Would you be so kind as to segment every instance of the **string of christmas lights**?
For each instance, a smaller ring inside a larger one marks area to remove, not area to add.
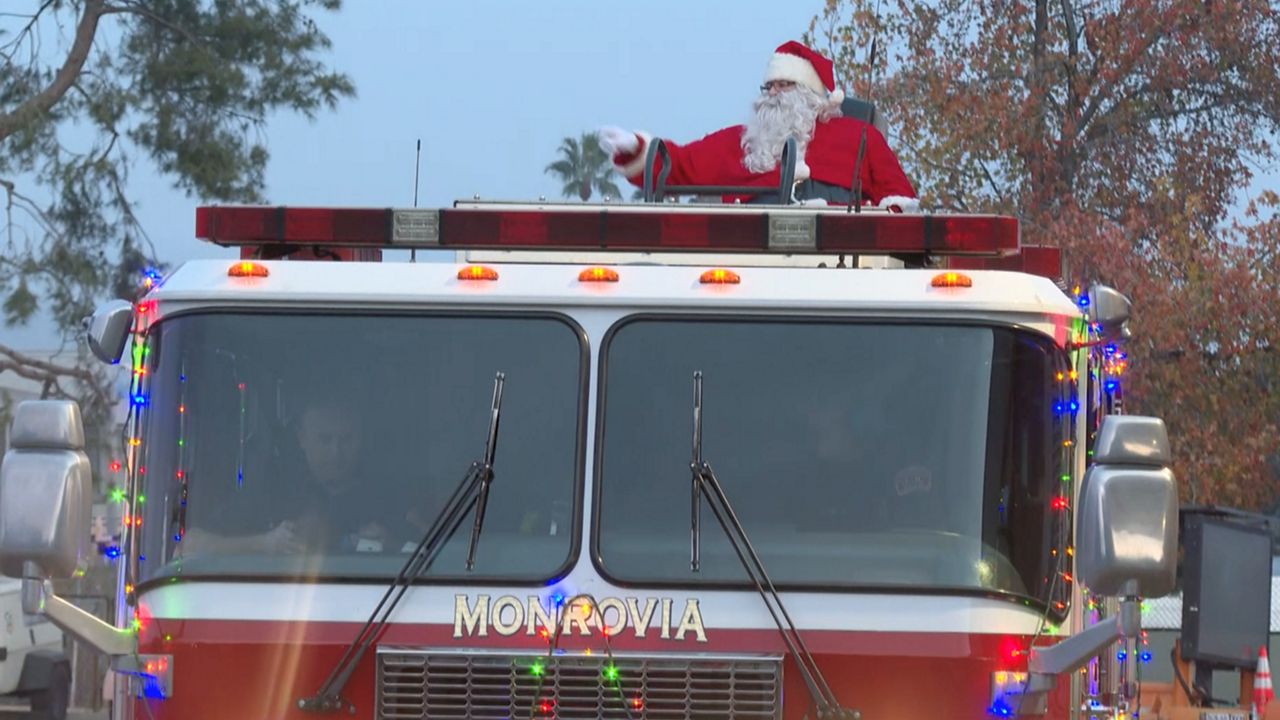
[[[566,625],[574,620],[566,613],[571,613],[576,606],[582,603],[583,618],[577,622],[595,621],[604,639],[606,661],[601,671],[601,681],[603,685],[610,686],[616,691],[620,706],[629,720],[634,720],[633,711],[642,711],[644,707],[643,689],[641,685],[629,699],[623,688],[623,680],[614,657],[610,640],[611,634],[599,604],[591,593],[579,593],[567,599],[561,594],[557,593],[550,598],[555,606],[555,632],[550,632],[545,626],[539,629],[539,635],[548,641],[548,653],[544,661],[535,660],[529,669],[531,675],[537,678],[528,716],[529,720],[533,720],[538,713],[545,717],[555,717],[556,698],[542,695],[550,667],[556,663],[555,657],[564,653],[559,644]],[[592,654],[588,647],[584,654]]]

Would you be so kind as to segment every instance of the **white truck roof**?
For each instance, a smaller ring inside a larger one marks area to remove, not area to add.
[[[458,273],[465,263],[382,263],[255,261],[269,272],[267,277],[229,277],[228,270],[236,261],[201,260],[184,263],[150,297],[168,305],[352,305],[367,306],[414,305],[530,307],[614,306],[691,311],[710,310],[873,312],[890,314],[1029,315],[1040,319],[1077,317],[1080,311],[1065,293],[1047,278],[1021,273],[994,271],[965,271],[973,285],[966,288],[935,288],[930,285],[939,270],[766,267],[730,267],[741,279],[736,285],[702,284],[699,279],[703,270],[720,266],[709,256],[703,266],[613,266],[620,276],[617,282],[579,282],[580,265],[491,264],[498,274],[497,280],[459,280]]]

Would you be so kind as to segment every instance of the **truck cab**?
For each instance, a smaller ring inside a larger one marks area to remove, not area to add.
[[[1016,219],[993,216],[910,216],[816,208],[458,203],[450,209],[200,208],[197,236],[243,249],[240,261],[189,261],[136,303],[107,305],[90,323],[90,345],[104,360],[127,358],[133,369],[118,620],[98,626],[68,610],[47,579],[71,568],[80,549],[73,532],[85,480],[68,437],[79,416],[67,405],[33,405],[22,422],[45,430],[46,469],[14,465],[0,481],[0,562],[22,574],[30,602],[117,659],[116,718],[312,717],[403,718],[555,717],[686,718],[1078,717],[1084,699],[1125,708],[1127,669],[1098,659],[1111,644],[1135,642],[1137,600],[1172,588],[1176,497],[1162,422],[1113,414],[1128,300],[1107,287],[1073,291],[1022,267]],[[433,262],[300,262],[300,257],[369,260],[396,248],[466,253]],[[21,524],[4,501],[24,490],[39,503]],[[858,269],[867,255],[892,258],[898,269]],[[1092,597],[1112,598],[1111,613],[1092,613]]]

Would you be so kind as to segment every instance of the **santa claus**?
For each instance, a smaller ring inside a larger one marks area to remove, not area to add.
[[[730,126],[684,146],[666,140],[672,168],[666,182],[672,185],[776,186],[780,183],[778,163],[788,137],[796,137],[801,160],[797,161],[795,200],[847,204],[852,193],[859,146],[865,133],[866,142],[860,172],[860,201],[899,212],[919,209],[915,191],[881,133],[871,124],[839,114],[844,94],[835,87],[832,61],[794,40],[778,47],[767,66],[760,97],[753,102],[753,115],[745,125]],[[599,131],[600,146],[611,156],[616,167],[632,184],[641,185],[647,148],[652,135],[607,126]],[[725,196],[725,202],[750,202],[754,196]]]

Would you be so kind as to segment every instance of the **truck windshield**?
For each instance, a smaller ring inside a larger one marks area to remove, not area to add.
[[[207,313],[163,319],[150,333],[146,352],[149,386],[144,406],[140,576],[387,578],[394,576],[474,460],[484,452],[495,373],[506,373],[502,435],[495,459],[495,475],[474,572],[464,573],[468,532],[458,533],[444,549],[429,575],[544,580],[564,570],[572,552],[586,350],[579,331],[565,320],[547,316],[475,316],[260,314]]]
[[[605,346],[602,444],[598,461],[596,554],[605,573],[621,582],[666,584],[741,583],[747,578],[714,519],[704,510],[700,572],[690,570],[690,468],[693,372],[704,372],[703,450],[775,583],[830,588],[884,587],[1008,594],[1049,603],[1060,612],[1060,597],[1048,598],[1055,555],[1066,541],[1067,514],[1052,502],[1068,469],[1071,387],[1065,354],[1042,335],[1006,328],[975,325],[768,320],[750,321],[644,318],[616,327]]]

